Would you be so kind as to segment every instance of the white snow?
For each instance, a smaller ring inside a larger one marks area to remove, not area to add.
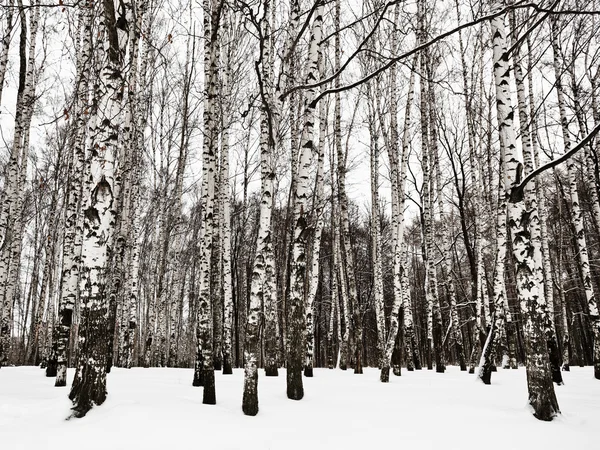
[[[260,412],[256,417],[245,417],[241,410],[243,370],[235,370],[231,376],[216,375],[217,406],[202,405],[202,388],[191,387],[193,371],[189,369],[114,369],[108,379],[109,396],[105,403],[89,412],[85,418],[65,420],[70,414],[69,388],[54,388],[54,379],[44,377],[44,371],[34,367],[5,367],[0,370],[0,440],[3,449],[127,449],[131,450],[195,448],[202,449],[300,449],[304,450],[393,448],[416,449],[464,449],[559,450],[575,447],[582,450],[600,448],[600,381],[594,379],[592,367],[576,368],[563,373],[566,385],[555,388],[563,414],[553,422],[540,422],[531,415],[526,400],[525,370],[500,370],[492,376],[492,385],[486,386],[476,382],[474,377],[451,366],[444,375],[431,371],[403,372],[401,377],[392,376],[389,384],[380,383],[377,369],[365,369],[364,375],[355,375],[350,371],[315,369],[314,379],[304,378],[305,398],[300,401],[287,400],[285,390],[285,371],[281,370],[278,378],[267,378],[260,370],[259,387]],[[73,370],[69,368],[69,382],[73,376]]]

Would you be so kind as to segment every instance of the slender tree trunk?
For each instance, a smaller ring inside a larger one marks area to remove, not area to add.
[[[305,346],[306,323],[304,313],[306,306],[304,302],[305,297],[306,263],[308,224],[308,202],[310,170],[315,150],[314,139],[315,105],[312,104],[317,91],[313,88],[306,91],[304,113],[302,119],[302,128],[297,181],[293,193],[294,201],[292,255],[290,275],[290,291],[288,309],[288,351],[286,364],[287,372],[287,397],[297,401],[303,398],[304,394],[302,378],[303,359]],[[314,14],[308,54],[308,62],[306,80],[307,84],[311,84],[318,80],[318,54],[322,35],[323,13],[323,3],[319,2]]]
[[[273,239],[271,231],[274,181],[275,177],[274,168],[275,124],[272,120],[272,113],[274,106],[272,96],[270,45],[263,45],[261,54],[262,64],[262,71],[258,72],[261,94],[260,150],[261,154],[261,197],[256,252],[253,263],[250,290],[250,298],[247,321],[246,334],[246,342],[244,354],[245,364],[244,389],[242,403],[243,414],[253,416],[258,413],[258,361],[260,350],[260,325],[263,303],[268,312],[269,317],[265,319],[272,323],[274,318],[272,308],[275,291],[274,278]],[[263,5],[264,9],[263,36],[270,36],[270,24],[268,18],[270,0],[264,0]],[[273,364],[268,362],[269,375],[276,375],[277,367],[275,363],[275,372],[271,372]]]
[[[22,243],[22,217],[29,152],[29,136],[35,98],[35,84],[34,79],[36,42],[40,12],[38,0],[30,11],[30,30],[28,38],[26,12],[21,0],[18,0],[21,27],[19,51],[19,81],[17,93],[17,112],[15,118],[15,128],[10,156],[7,166],[4,197],[0,211],[0,236],[2,240],[0,255],[0,367],[6,363],[9,353],[13,307],[13,301],[19,279],[20,260]]]
[[[222,245],[222,271],[223,277],[222,282],[223,290],[224,312],[223,339],[223,374],[232,374],[232,338],[233,316],[233,303],[231,257],[231,194],[229,168],[229,133],[230,125],[227,112],[223,110],[221,114],[222,121],[221,170],[220,177],[221,181],[220,194],[220,200],[221,204],[220,213]],[[223,63],[226,68],[222,89],[224,94],[228,96],[230,88],[231,68],[229,61],[229,47],[223,53]],[[224,26],[228,26],[228,20],[224,19]]]
[[[80,10],[80,27],[77,41],[81,40],[80,49],[77,61],[77,80],[75,122],[76,126],[73,153],[73,167],[70,174],[69,181],[63,250],[63,264],[61,278],[61,287],[58,312],[59,318],[57,329],[57,354],[58,366],[55,387],[66,386],[67,366],[67,355],[69,347],[69,340],[75,304],[77,298],[81,259],[81,241],[83,222],[83,216],[81,212],[81,194],[82,196],[85,151],[84,147],[87,125],[87,116],[84,111],[87,107],[88,89],[89,58],[91,53],[92,35],[92,8],[83,6]]]
[[[306,324],[306,359],[304,367],[304,375],[308,377],[313,377],[314,351],[314,304],[316,297],[319,281],[320,259],[321,238],[324,225],[324,216],[323,212],[324,206],[323,196],[324,184],[324,153],[326,129],[325,102],[319,102],[319,139],[317,149],[317,170],[315,184],[315,193],[313,197],[313,221],[315,224],[312,243],[310,272],[308,276],[308,290],[305,316]],[[318,46],[318,52],[319,80],[324,71],[324,60],[320,46]]]
[[[4,32],[2,38],[0,50],[0,106],[2,102],[2,96],[4,81],[8,65],[9,48],[12,35],[12,31],[16,22],[14,19],[14,0],[7,0],[6,17],[6,24],[4,28]]]

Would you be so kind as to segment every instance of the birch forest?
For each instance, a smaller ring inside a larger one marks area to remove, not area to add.
[[[402,383],[407,372],[434,371],[441,383],[451,365],[471,379],[492,385],[501,371],[524,371],[531,415],[548,422],[561,415],[557,398],[568,371],[580,367],[600,384],[600,160],[600,2],[593,0],[363,0],[0,0],[0,376],[14,366],[37,366],[71,402],[72,417],[83,417],[111,396],[111,371],[134,368],[132,377],[145,368],[189,368],[190,393],[207,405],[219,405],[220,376],[243,370],[242,415],[260,415],[263,377],[285,377],[287,399],[302,400],[322,368],[356,373],[375,367],[380,383]]]

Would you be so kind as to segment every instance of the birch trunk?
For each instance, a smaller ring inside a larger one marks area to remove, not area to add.
[[[342,255],[342,234],[344,230],[343,222],[345,216],[347,219],[347,201],[345,189],[345,168],[346,160],[342,143],[341,118],[341,100],[339,92],[335,92],[334,102],[334,144],[336,156],[336,164],[337,180],[336,187],[338,199],[334,213],[334,218],[338,225],[333,225],[334,241],[334,268],[338,275],[338,284],[340,292],[340,328],[341,337],[339,369],[347,370],[350,347],[350,311],[351,305],[348,295],[346,269],[353,272],[353,266],[344,265]],[[335,6],[334,25],[336,31],[335,38],[334,70],[339,72],[341,61],[341,47],[339,34],[341,9],[340,0],[336,0]],[[334,82],[336,87],[340,87],[340,80],[337,76]],[[342,328],[342,314],[344,319]]]
[[[30,11],[30,28],[28,37],[26,12],[21,0],[18,1],[21,29],[19,51],[20,61],[14,136],[7,168],[7,175],[5,183],[5,191],[0,213],[0,237],[2,241],[0,255],[0,367],[7,361],[10,343],[13,301],[19,278],[20,261],[22,242],[22,214],[25,191],[25,184],[29,154],[29,134],[35,99],[35,81],[34,76],[36,40],[40,15],[39,0]]]
[[[231,194],[229,168],[229,133],[230,125],[228,115],[226,111],[221,112],[222,123],[221,167],[220,180],[221,178],[220,199],[221,205],[220,212],[222,244],[222,260],[224,315],[223,338],[223,374],[232,374],[232,338],[233,316],[233,298],[231,260]],[[226,68],[222,88],[225,96],[229,95],[231,72],[229,53],[231,49],[227,48],[223,53],[223,64]],[[229,25],[226,18],[223,26]]]
[[[106,372],[108,317],[108,308],[106,284],[107,265],[110,255],[113,235],[115,231],[115,221],[118,217],[115,205],[116,154],[119,136],[120,111],[123,81],[121,70],[121,59],[124,49],[119,38],[113,0],[104,0],[100,21],[100,39],[98,47],[102,66],[97,93],[98,101],[97,123],[90,129],[91,137],[90,172],[86,175],[92,188],[84,197],[84,236],[82,245],[81,282],[81,318],[79,344],[80,355],[69,398],[73,401],[73,416],[82,418],[94,405],[100,405],[106,400]]]
[[[0,52],[0,107],[2,103],[2,96],[4,81],[8,65],[9,48],[10,46],[12,31],[16,22],[13,18],[14,10],[14,0],[7,0],[6,24],[4,28],[4,32],[2,38]]]
[[[87,76],[90,70],[89,59],[91,55],[92,35],[92,9],[84,6],[79,11],[81,24],[78,38],[81,42],[77,62],[77,76],[75,120],[76,126],[73,153],[73,168],[69,177],[69,181],[63,250],[63,261],[58,313],[59,317],[59,323],[57,327],[57,357],[58,365],[55,383],[56,387],[66,386],[67,366],[67,355],[69,347],[69,339],[73,318],[74,307],[78,294],[78,287],[81,259],[81,240],[77,237],[82,235],[83,217],[81,213],[81,201],[83,182],[85,152],[84,148],[87,126],[87,116],[85,112],[88,107],[89,81]]]
[[[553,381],[559,385],[563,384],[560,368],[560,358],[555,323],[553,286],[546,218],[547,210],[542,178],[538,176],[535,180],[535,195],[533,199],[537,202],[539,214],[539,227],[532,227],[532,239],[539,240],[542,250],[542,269],[537,269],[542,279],[544,290],[545,307],[543,311],[544,317],[544,326],[549,354],[549,359]],[[529,78],[528,88],[530,116],[528,113],[525,97],[524,76],[519,62],[514,63],[515,77],[517,85],[517,96],[519,107],[519,118],[526,172],[530,172],[540,166],[537,133],[537,119],[533,94],[533,67],[531,49],[528,54],[528,66],[527,70]],[[527,125],[530,121],[532,125],[530,133]],[[514,60],[519,57],[518,48]]]
[[[305,348],[306,319],[304,313],[306,307],[304,303],[305,295],[307,236],[310,231],[308,212],[308,203],[310,170],[315,150],[314,139],[315,105],[311,104],[316,95],[316,90],[312,88],[306,90],[300,144],[300,150],[297,180],[293,194],[294,201],[292,254],[290,284],[288,333],[287,378],[287,395],[289,399],[300,400],[304,395],[302,379],[303,355]],[[323,4],[320,0],[314,15],[308,53],[308,59],[306,83],[311,84],[319,79],[318,56],[322,34],[323,14]]]
[[[259,74],[261,94],[260,138],[261,196],[256,252],[253,263],[246,331],[246,344],[244,348],[245,369],[242,408],[245,415],[255,416],[258,412],[258,361],[260,350],[259,339],[261,317],[264,303],[265,308],[269,308],[269,320],[273,320],[271,306],[273,302],[274,288],[273,279],[274,273],[273,260],[271,220],[275,174],[273,164],[275,145],[274,124],[269,117],[273,107],[270,60],[271,47],[263,44],[261,57],[262,61],[262,70]],[[270,32],[269,13],[271,5],[269,0],[263,2],[264,13],[262,29],[263,36],[269,36]]]
[[[439,308],[439,300],[437,295],[436,276],[436,270],[434,258],[434,239],[432,226],[433,206],[431,198],[431,160],[430,155],[432,144],[435,139],[431,136],[434,125],[430,120],[428,83],[427,78],[430,74],[430,62],[427,50],[420,52],[420,102],[421,118],[420,122],[421,136],[421,158],[422,178],[421,203],[423,234],[423,260],[426,266],[426,272],[424,286],[427,305],[427,330],[428,370],[432,369],[432,359],[435,358],[436,372],[441,372],[445,371],[441,345],[441,331],[437,319],[434,327],[434,316],[438,316]],[[424,42],[424,6],[420,2],[421,42]]]
[[[402,262],[403,260],[402,275],[403,309],[404,313],[405,346],[405,350],[407,366],[407,371],[422,370],[421,358],[414,329],[414,323],[412,307],[410,287],[407,266],[407,246],[405,245],[403,249]]]
[[[213,320],[211,290],[211,265],[213,245],[213,236],[217,225],[214,215],[217,139],[217,118],[216,103],[217,89],[216,80],[219,31],[223,2],[215,0],[204,0],[204,32],[205,36],[204,51],[205,89],[204,113],[203,167],[202,172],[203,226],[201,249],[200,272],[200,285],[198,297],[197,352],[195,378],[193,382],[197,381],[198,372],[201,372],[203,387],[203,404],[216,404],[213,345]]]
[[[319,102],[319,137],[318,146],[316,150],[317,156],[317,170],[315,182],[315,192],[313,198],[313,221],[316,222],[313,235],[311,255],[311,265],[310,272],[308,276],[308,290],[305,316],[306,324],[306,359],[304,369],[304,375],[308,377],[313,377],[314,333],[314,304],[317,292],[319,281],[320,259],[321,238],[324,225],[324,217],[323,210],[324,203],[323,199],[324,183],[324,153],[326,129],[325,102]],[[324,60],[320,45],[318,51],[319,80],[324,72]]]
[[[531,239],[531,227],[539,226],[539,219],[535,201],[531,201],[532,189],[526,187],[527,193],[519,190],[522,177],[523,167],[516,149],[516,138],[513,120],[514,114],[510,96],[510,75],[506,33],[503,15],[491,20],[497,116],[502,159],[505,163],[505,186],[508,203],[508,219],[512,237],[513,253],[516,263],[516,277],[519,302],[524,319],[524,335],[527,364],[527,376],[529,396],[529,403],[533,409],[535,418],[547,421],[552,420],[559,412],[549,368],[549,364],[540,311],[543,307],[542,284],[536,270],[542,257],[539,242]],[[498,9],[504,5],[498,1],[493,3],[494,9]]]
[[[379,134],[376,128],[376,117],[377,101],[373,94],[371,84],[367,84],[367,88],[369,107],[370,163],[371,187],[371,213],[370,222],[371,258],[373,270],[373,298],[375,307],[377,330],[377,351],[379,363],[379,368],[383,367],[383,356],[385,341],[385,320],[383,300],[383,279],[381,257],[380,214],[379,207],[379,141]],[[377,92],[381,91],[377,88]]]
[[[402,141],[402,146],[399,163],[398,162],[398,135],[396,114],[397,102],[396,65],[391,68],[391,88],[390,92],[391,118],[390,123],[391,141],[387,151],[390,163],[390,174],[392,193],[392,231],[394,290],[394,301],[390,317],[390,327],[386,340],[380,378],[382,382],[389,382],[389,370],[395,343],[400,327],[398,316],[404,302],[404,290],[409,288],[402,283],[403,270],[402,265],[402,249],[404,245],[404,227],[405,221],[404,217],[408,154],[410,143],[411,110],[414,99],[415,70],[411,70],[404,119]],[[404,311],[405,322],[404,326],[406,334],[407,314],[410,314],[410,321],[412,324],[412,311]],[[407,355],[407,361],[412,361],[412,350]],[[398,8],[396,8],[394,24],[397,25]],[[394,33],[392,44],[397,45],[396,33]],[[412,364],[408,364],[409,370],[412,370]],[[413,69],[416,62],[416,56],[413,62]]]

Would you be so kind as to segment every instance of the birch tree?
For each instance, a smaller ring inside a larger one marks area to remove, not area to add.
[[[549,364],[542,327],[540,310],[543,306],[542,284],[536,268],[541,268],[541,249],[538,242],[531,238],[531,227],[539,226],[539,221],[536,202],[531,198],[534,194],[530,186],[523,188],[520,184],[523,179],[523,165],[516,150],[516,136],[513,122],[514,112],[510,97],[510,82],[509,57],[504,16],[499,16],[491,20],[496,105],[501,154],[505,165],[504,180],[508,206],[508,221],[511,233],[513,253],[516,263],[517,288],[520,306],[525,321],[524,326],[529,402],[533,409],[535,417],[541,420],[550,421],[559,413],[558,405],[550,375]],[[500,9],[503,3],[495,2],[491,5],[496,9]]]
[[[0,305],[2,317],[0,319],[0,366],[6,362],[10,344],[13,298],[18,284],[22,241],[22,212],[24,196],[24,186],[26,178],[29,153],[30,127],[34,109],[35,97],[35,55],[40,14],[39,1],[29,9],[29,30],[26,10],[21,0],[17,0],[20,20],[19,55],[19,79],[17,91],[17,104],[13,139],[6,171],[5,191],[0,209],[0,237],[2,244],[0,252]],[[34,330],[39,334],[39,327]]]
[[[86,135],[87,121],[86,111],[88,107],[89,84],[88,75],[90,70],[89,59],[91,55],[92,35],[92,24],[93,12],[91,8],[83,6],[79,11],[79,26],[76,44],[78,51],[77,62],[77,77],[76,100],[74,118],[76,128],[73,149],[73,168],[69,181],[63,250],[63,264],[61,276],[61,289],[58,308],[59,322],[57,329],[57,357],[58,365],[55,383],[56,387],[66,386],[67,364],[67,354],[75,304],[78,296],[78,289],[81,255],[83,216],[81,212],[81,199],[83,184],[85,151],[84,147]]]
[[[90,165],[86,174],[86,191],[82,200],[84,213],[80,291],[81,295],[81,323],[79,333],[80,354],[69,398],[73,401],[73,416],[82,418],[95,405],[100,405],[106,400],[106,372],[108,317],[108,304],[106,280],[107,265],[112,247],[117,213],[115,179],[117,175],[116,156],[120,133],[118,125],[121,115],[121,92],[123,81],[121,68],[126,42],[123,30],[117,27],[117,17],[113,0],[104,0],[99,20],[99,38],[97,42],[99,60],[102,65],[99,77],[101,81],[94,93],[98,103],[97,116],[94,126],[90,127],[91,148],[90,153]]]

